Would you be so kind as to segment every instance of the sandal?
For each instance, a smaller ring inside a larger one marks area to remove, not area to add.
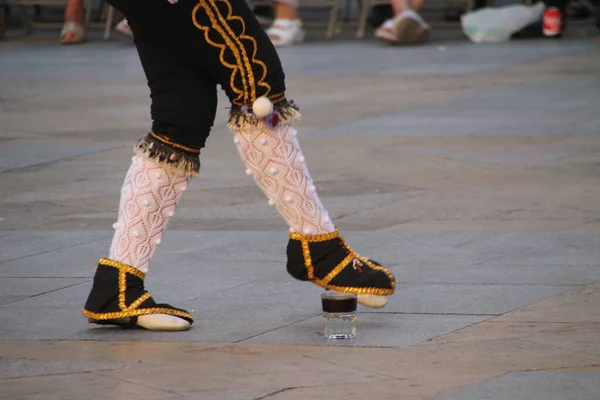
[[[65,22],[61,31],[60,38],[60,44],[77,44],[82,43],[86,41],[85,35],[85,31],[84,27],[80,24],[72,21]]]
[[[423,43],[428,40],[430,32],[430,28],[420,16],[411,10],[406,10],[383,24],[376,30],[375,34],[377,38],[385,40],[392,44],[402,44],[406,45]]]
[[[115,30],[120,33],[127,36],[132,37],[133,37],[133,34],[129,25],[128,24],[127,19],[123,19],[116,25]]]
[[[302,42],[305,36],[305,32],[302,28],[302,21],[298,19],[294,20],[284,19],[275,19],[272,25],[266,32],[274,46],[290,46]]]

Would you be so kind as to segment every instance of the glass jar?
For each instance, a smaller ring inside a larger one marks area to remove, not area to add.
[[[330,340],[347,339],[353,339],[356,334],[356,320],[357,298],[355,294],[349,293],[342,293],[329,291],[321,295],[323,314],[325,321],[325,327],[324,334],[326,338]]]

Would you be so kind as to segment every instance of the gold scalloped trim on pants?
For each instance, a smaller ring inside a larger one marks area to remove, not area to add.
[[[246,25],[242,18],[233,14],[233,9],[229,0],[219,0],[219,3],[224,3],[227,8],[227,15],[222,14],[216,4],[215,0],[200,0],[192,11],[192,20],[195,27],[204,32],[204,36],[207,43],[212,46],[220,49],[219,60],[223,66],[231,70],[230,81],[230,86],[233,92],[237,94],[236,98],[232,100],[233,104],[238,105],[251,104],[257,97],[257,87],[262,87],[266,89],[264,96],[268,97],[272,87],[265,81],[267,74],[267,65],[261,60],[257,59],[258,44],[253,37],[246,34]],[[204,11],[210,22],[210,26],[203,25],[198,22],[197,14],[200,9]],[[211,30],[217,33],[222,39],[224,43],[217,43],[208,37]],[[230,50],[235,60],[235,64],[229,63],[225,60],[225,50]],[[235,33],[228,22],[237,21],[241,24],[241,31]],[[259,66],[263,71],[257,82],[254,72],[253,67]],[[242,88],[235,87],[235,78],[238,73],[242,84]],[[241,40],[246,40],[252,44],[247,48]]]
[[[316,235],[309,235],[298,233],[290,233],[289,237],[294,240],[299,240],[302,246],[305,265],[308,273],[308,280],[323,288],[341,292],[346,292],[358,294],[390,295],[394,293],[395,289],[395,278],[387,268],[375,264],[368,259],[357,254],[345,241],[337,229],[331,233]],[[384,272],[390,281],[392,288],[363,287],[356,287],[331,285],[330,282],[345,268],[350,266],[350,261],[354,258],[360,260],[374,270]],[[335,238],[340,238],[349,252],[347,256],[322,279],[315,277],[310,250],[309,243],[313,242],[322,242],[334,239]]]
[[[147,292],[142,295],[134,301],[127,307],[125,296],[126,290],[126,280],[127,274],[131,274],[143,280],[146,276],[143,272],[129,265],[113,260],[105,258],[101,258],[99,264],[106,266],[112,267],[117,269],[119,273],[118,280],[118,305],[121,310],[117,312],[97,313],[84,309],[82,310],[82,314],[90,320],[108,320],[133,317],[144,315],[157,314],[165,314],[189,319],[193,321],[193,316],[188,312],[180,310],[163,307],[154,307],[138,309],[139,305],[152,296]]]

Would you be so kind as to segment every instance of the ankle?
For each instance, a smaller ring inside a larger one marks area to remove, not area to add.
[[[281,19],[298,20],[298,11],[296,7],[292,5],[283,3],[277,3],[275,13],[275,19]]]

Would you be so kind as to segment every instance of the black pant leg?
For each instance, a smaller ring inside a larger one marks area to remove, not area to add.
[[[148,82],[151,100],[152,131],[166,137],[177,144],[197,149],[203,148],[213,125],[217,107],[217,84],[213,79],[194,67],[182,62],[161,44],[144,37],[136,37],[136,24],[133,20],[130,25],[134,34],[136,45]]]
[[[122,9],[129,21],[138,21],[139,30],[152,34],[155,40],[163,42],[179,60],[207,73],[224,89],[233,105],[238,106],[251,104],[258,97],[267,96],[275,103],[283,101],[285,96],[285,77],[280,60],[275,48],[259,23],[245,0],[179,0],[174,5],[165,0],[111,0],[117,7]],[[135,36],[137,30],[132,26]]]

